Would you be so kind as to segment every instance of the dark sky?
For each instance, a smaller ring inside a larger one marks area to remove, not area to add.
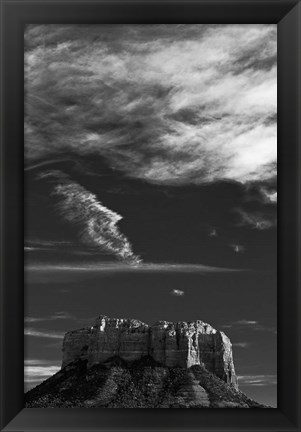
[[[276,406],[276,318],[277,283],[276,276],[276,203],[276,25],[242,25],[88,26],[34,25],[27,28],[25,36],[25,217],[26,387],[31,387],[52,374],[60,364],[62,335],[67,331],[91,324],[97,315],[136,318],[151,324],[158,320],[202,320],[225,332],[233,342],[234,358],[241,389],[256,400]]]

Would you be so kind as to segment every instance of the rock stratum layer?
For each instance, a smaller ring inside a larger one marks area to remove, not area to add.
[[[98,364],[104,364],[114,358],[118,357],[128,363],[138,361],[144,357],[149,356],[162,365],[171,368],[179,367],[186,368],[196,365],[202,366],[225,382],[237,389],[237,379],[234,367],[231,342],[224,333],[215,329],[210,325],[198,320],[193,322],[175,322],[160,321],[150,326],[138,320],[128,319],[111,319],[105,316],[99,316],[93,326],[88,327],[66,333],[63,343],[63,359],[62,368],[76,361],[85,360],[88,368]]]

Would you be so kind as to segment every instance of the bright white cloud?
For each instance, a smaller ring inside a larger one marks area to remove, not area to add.
[[[276,176],[277,146],[276,122],[277,104],[277,25],[240,25],[233,25],[93,26],[28,26],[26,33],[25,75],[26,81],[26,111],[25,138],[27,163],[37,165],[45,158],[61,157],[62,151],[72,151],[73,155],[99,155],[109,160],[112,166],[131,176],[153,182],[178,184],[211,182],[226,179],[243,182],[268,180]]]
[[[185,294],[183,290],[175,289],[173,289],[170,293],[171,295],[176,296],[184,296],[184,294]]]
[[[265,202],[270,203],[277,203],[277,191],[273,190],[272,191],[268,190],[265,188],[261,188],[261,190],[260,191]]]

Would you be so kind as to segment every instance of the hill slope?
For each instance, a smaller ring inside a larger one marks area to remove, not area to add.
[[[25,396],[25,406],[35,408],[73,408],[77,407],[96,408],[263,408],[266,407],[257,403],[201,366],[195,365],[189,368],[173,367],[167,367],[155,361],[150,357],[146,356],[139,360],[128,364],[118,357],[112,358],[107,362],[87,368],[87,360],[78,360],[62,368],[59,372],[28,392]]]

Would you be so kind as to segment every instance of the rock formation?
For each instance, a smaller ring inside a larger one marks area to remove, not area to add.
[[[105,316],[99,316],[93,326],[66,333],[63,343],[63,368],[77,360],[87,360],[88,369],[97,364],[102,364],[110,361],[110,359],[118,357],[128,363],[139,360],[146,356],[150,356],[157,362],[167,367],[189,368],[195,365],[201,365],[225,382],[237,389],[237,379],[234,368],[231,343],[229,339],[223,332],[216,330],[210,325],[198,320],[193,322],[174,322],[160,321],[150,326],[138,320],[130,319],[111,319]]]

